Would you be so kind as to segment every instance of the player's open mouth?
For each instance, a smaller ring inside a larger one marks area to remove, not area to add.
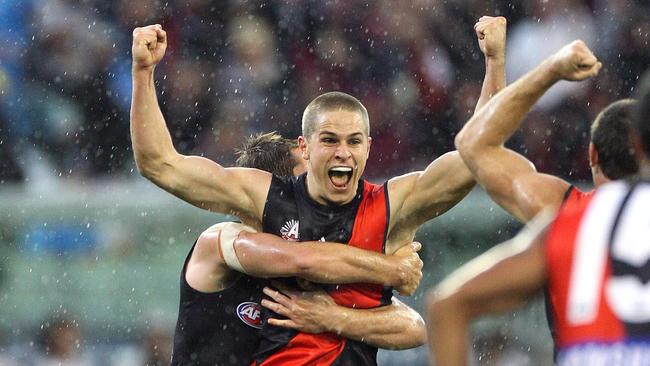
[[[335,188],[339,188],[342,189],[346,188],[351,179],[353,171],[351,167],[337,166],[338,167],[333,167],[329,169],[328,174],[331,181]]]

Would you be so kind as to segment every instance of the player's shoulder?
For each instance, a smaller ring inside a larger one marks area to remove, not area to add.
[[[465,169],[464,163],[458,151],[450,151],[440,156],[433,161],[423,170],[415,171],[391,178],[388,182],[392,186],[396,185],[411,186],[415,185],[420,178],[424,175],[427,175],[439,180],[440,182],[444,182],[446,178],[451,178],[458,169]]]
[[[422,173],[422,171],[416,171],[408,173],[398,176],[392,177],[385,183],[390,192],[392,193],[396,191],[409,191],[413,189]]]
[[[629,191],[632,185],[626,181],[615,181],[604,184],[595,190],[583,191],[573,186],[567,194],[567,198],[562,206],[558,216],[566,218],[572,216],[581,215],[591,206],[596,204],[600,207],[605,207],[613,205],[620,201]]]

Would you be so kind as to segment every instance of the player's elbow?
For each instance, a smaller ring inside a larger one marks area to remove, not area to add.
[[[410,322],[408,326],[402,334],[402,336],[405,341],[405,343],[401,345],[400,349],[406,349],[418,347],[426,343],[427,339],[426,325],[422,317],[418,313],[412,317]]]
[[[477,140],[473,134],[464,127],[456,136],[454,140],[455,148],[462,155],[463,159],[470,158],[476,154],[480,148],[479,143],[478,145]]]
[[[147,179],[160,186],[165,181],[165,177],[170,174],[169,172],[173,170],[174,160],[173,156],[165,156],[161,155],[157,156],[148,156],[145,154],[135,154],[135,161],[139,174]]]
[[[159,170],[156,165],[154,161],[148,159],[142,158],[138,158],[136,154],[135,162],[138,172],[140,175],[152,181],[156,176],[156,174]]]

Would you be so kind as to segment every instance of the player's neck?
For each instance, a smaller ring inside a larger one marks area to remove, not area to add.
[[[605,176],[601,169],[598,167],[592,167],[592,175],[595,188],[597,188],[604,184],[608,183],[610,180],[609,178]]]

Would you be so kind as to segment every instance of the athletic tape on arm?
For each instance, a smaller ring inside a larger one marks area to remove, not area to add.
[[[224,261],[228,267],[242,273],[247,273],[241,264],[237,256],[234,246],[234,242],[242,231],[253,232],[257,232],[252,228],[240,223],[228,222],[230,223],[224,223],[221,228],[220,239],[219,243]]]

